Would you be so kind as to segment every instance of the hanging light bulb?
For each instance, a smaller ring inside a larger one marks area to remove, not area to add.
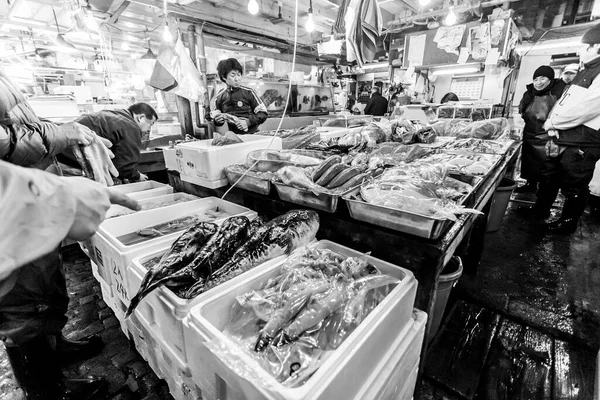
[[[165,24],[164,29],[163,36],[163,40],[166,42],[171,42],[173,39],[173,37],[171,33],[167,24]]]
[[[419,4],[422,6],[428,6],[426,5],[430,4],[431,0],[419,0]]]
[[[128,51],[130,47],[129,42],[127,38],[125,38],[121,45],[121,50],[126,51]]]
[[[259,5],[257,1],[258,0],[250,0],[248,4],[248,12],[253,15],[254,15],[258,14],[259,10]]]
[[[313,16],[313,14],[310,10],[309,12],[308,17],[305,28],[307,32],[311,32],[314,31],[315,27]]]
[[[312,2],[312,0],[311,0],[309,6],[308,15],[308,19],[305,26],[306,31],[310,33],[310,32],[314,31],[315,27],[313,15]]]
[[[448,14],[445,20],[446,25],[449,26],[453,25],[456,23],[457,19],[457,17],[455,13],[454,14],[453,6],[451,6]]]

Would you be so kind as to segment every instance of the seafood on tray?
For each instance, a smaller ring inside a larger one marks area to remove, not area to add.
[[[191,298],[256,266],[261,263],[285,254],[289,254],[295,249],[306,245],[314,239],[319,226],[318,214],[314,211],[302,210],[293,210],[265,223],[261,219],[251,222],[244,216],[237,216],[226,219],[220,227],[211,223],[201,222],[188,229],[155,264],[149,268],[136,295],[132,299],[126,315],[130,315],[142,299],[158,287],[164,285],[168,287],[181,297]]]
[[[447,143],[443,146],[444,150],[450,150],[470,152],[481,153],[501,154],[505,153],[508,148],[512,143],[512,141],[505,141],[489,140],[470,138],[464,139],[457,139]]]
[[[305,247],[295,251],[261,288],[257,288],[237,296],[228,324],[224,327],[224,333],[248,355],[254,359],[279,382],[289,387],[301,386],[319,367],[331,352],[338,348],[342,343],[369,314],[393,289],[400,280],[391,276],[383,274],[365,259],[358,257],[348,257],[326,248]],[[244,367],[234,361],[235,357],[229,358],[228,349],[214,341],[207,344],[221,359],[235,369]]]
[[[375,180],[364,185],[360,189],[360,195],[363,201],[372,204],[391,208],[437,219],[443,219],[456,220],[456,215],[466,213],[479,213],[478,211],[466,208],[460,205],[461,200],[473,190],[472,186],[449,175],[449,168],[441,163],[422,166],[408,164],[403,168],[390,168]]]

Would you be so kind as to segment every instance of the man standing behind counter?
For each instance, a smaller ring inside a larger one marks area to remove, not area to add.
[[[257,132],[259,125],[265,122],[268,117],[267,108],[255,91],[251,88],[241,85],[241,81],[243,73],[243,69],[240,63],[234,58],[230,58],[225,60],[220,61],[217,67],[218,75],[221,81],[227,84],[227,88],[221,90],[214,98],[211,102],[209,119],[212,118],[217,127],[222,126],[227,123],[228,129],[236,134],[253,134]]]
[[[127,109],[109,110],[104,110],[94,113],[82,115],[76,121],[92,130],[98,135],[112,142],[111,150],[115,156],[112,161],[119,173],[119,179],[123,181],[136,182],[148,180],[147,176],[138,171],[138,165],[143,135],[149,133],[151,128],[158,118],[156,111],[149,105],[145,103],[135,103]],[[68,151],[58,157],[59,161],[74,167],[78,166],[72,152]]]
[[[368,101],[366,106],[364,110],[365,115],[382,116],[387,112],[388,104],[388,100],[383,97],[380,93],[380,88],[377,86],[373,86],[372,91],[372,96]]]

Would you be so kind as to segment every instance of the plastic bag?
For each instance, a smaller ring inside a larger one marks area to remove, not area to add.
[[[170,92],[181,96],[193,102],[197,102],[203,105],[204,96],[206,92],[206,88],[204,85],[201,74],[193,63],[179,37],[174,46],[169,43],[162,43],[156,62],[161,64],[177,81],[177,86],[170,90]]]
[[[288,387],[296,387],[305,383],[327,358],[354,330],[400,281],[396,278],[382,274],[364,258],[346,257],[327,249],[302,248],[295,251],[280,269],[278,274],[270,279],[262,288],[237,297],[238,303],[232,310],[230,321],[224,328],[225,337],[207,343],[207,347],[240,376],[258,385],[274,389],[276,381]]]
[[[510,133],[510,126],[506,118],[495,118],[487,120],[477,121],[470,124],[470,137],[489,140],[498,139],[504,135],[508,136]]]

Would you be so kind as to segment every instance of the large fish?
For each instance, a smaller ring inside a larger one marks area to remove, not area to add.
[[[185,297],[191,298],[256,266],[263,262],[285,254],[289,254],[294,250],[310,243],[315,237],[319,227],[319,217],[315,211],[303,210],[292,210],[270,221],[254,233],[243,246],[238,249],[228,262],[209,276],[204,280],[200,280],[189,289]]]
[[[217,231],[201,249],[197,253],[194,259],[185,267],[174,273],[164,277],[159,283],[162,283],[173,289],[178,289],[184,286],[191,286],[200,279],[204,279],[227,262],[232,256],[248,238],[248,233],[251,225],[249,219],[245,216],[235,216],[224,221]]]
[[[136,295],[133,297],[126,313],[126,318],[130,315],[142,299],[159,285],[161,279],[180,270],[193,261],[197,253],[217,231],[217,225],[209,222],[201,222],[194,225],[187,230],[174,242],[169,250],[161,257],[160,261],[148,270],[144,277]]]

